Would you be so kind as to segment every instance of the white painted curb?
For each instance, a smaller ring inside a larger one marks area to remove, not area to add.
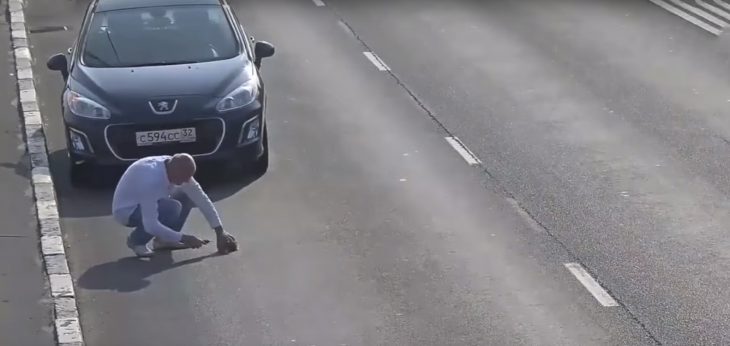
[[[19,95],[19,106],[23,117],[26,147],[31,161],[32,183],[41,241],[40,246],[54,307],[54,325],[57,346],[80,346],[84,345],[73,283],[68,266],[60,224],[54,185],[50,172],[42,116],[39,110],[33,77],[32,58],[28,43],[23,0],[9,0],[7,9],[10,15],[11,33]]]

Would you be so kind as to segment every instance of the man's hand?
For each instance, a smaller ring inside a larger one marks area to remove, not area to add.
[[[221,229],[222,230],[216,230],[217,246],[218,252],[221,254],[226,254],[229,252],[237,251],[238,247],[236,239],[232,235]]]
[[[208,243],[207,242],[207,241],[202,240],[192,235],[182,235],[181,242],[188,247],[193,248],[199,248]]]

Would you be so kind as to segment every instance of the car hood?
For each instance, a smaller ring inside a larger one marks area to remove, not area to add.
[[[118,68],[92,68],[80,65],[73,72],[71,76],[72,80],[70,87],[99,101],[103,104],[121,110],[133,105],[145,105],[150,99],[170,97],[186,99],[212,100],[224,97],[229,92],[252,77],[253,69],[249,60],[242,57],[238,57],[231,59],[202,63],[158,66]]]

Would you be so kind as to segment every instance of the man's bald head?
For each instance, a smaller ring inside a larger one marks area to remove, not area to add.
[[[168,178],[170,182],[176,185],[180,185],[189,181],[191,177],[195,174],[197,167],[194,158],[190,155],[186,153],[180,153],[172,156],[166,165]]]

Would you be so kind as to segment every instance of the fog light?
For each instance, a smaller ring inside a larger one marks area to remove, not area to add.
[[[79,131],[73,129],[69,129],[69,137],[73,150],[77,152],[89,152],[89,153],[93,152],[89,144],[88,139],[85,134]]]
[[[246,138],[248,140],[250,140],[258,138],[259,134],[260,126],[260,122],[258,118],[257,118],[252,122],[250,123]]]
[[[261,125],[260,117],[256,117],[251,119],[244,123],[241,128],[241,133],[238,140],[239,145],[246,145],[251,143],[260,137]]]

